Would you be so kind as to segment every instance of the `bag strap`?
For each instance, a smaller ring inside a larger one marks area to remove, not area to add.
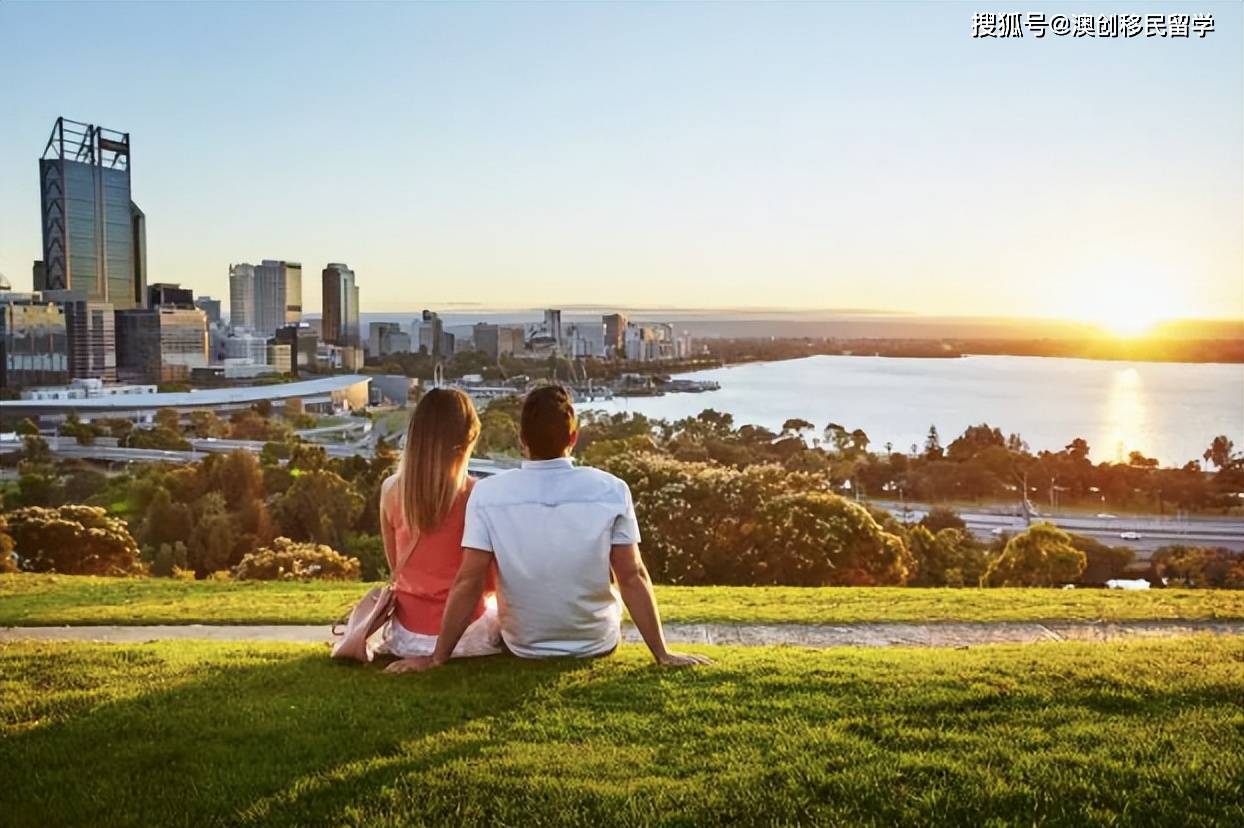
[[[421,535],[417,527],[408,527],[413,540],[405,554],[398,559],[396,567],[391,566],[389,586],[395,588],[399,574],[411,558],[419,542]],[[463,488],[468,498],[474,487],[475,479],[468,476],[464,482]],[[398,484],[394,484],[396,490]]]
[[[414,540],[404,554],[399,553],[398,563],[395,567],[391,569],[389,581],[390,588],[395,588],[400,573],[412,556],[418,544],[420,537],[419,530],[413,527],[410,530]]]

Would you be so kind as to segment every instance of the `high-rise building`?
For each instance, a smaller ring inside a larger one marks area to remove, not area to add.
[[[163,307],[195,308],[196,306],[192,290],[181,288],[179,284],[165,283],[156,283],[148,286],[146,307],[152,307],[165,306]]]
[[[561,348],[563,344],[563,335],[561,319],[561,311],[556,309],[548,309],[544,311],[544,328],[547,334],[552,340],[556,347]]]
[[[244,332],[236,332],[223,340],[224,360],[248,360],[256,364],[266,364],[268,342],[267,338]]]
[[[222,305],[221,300],[213,298],[209,296],[199,296],[194,301],[195,306],[204,311],[209,326],[216,326],[220,325],[222,321],[221,314]]]
[[[107,382],[116,382],[116,360],[115,307],[109,303],[89,300],[79,291],[54,291],[48,290],[43,294],[46,299],[61,305],[64,309],[68,341],[69,369],[70,379],[97,379]]]
[[[146,296],[145,216],[131,199],[129,134],[58,117],[39,162],[43,245],[43,273],[36,272],[36,281],[44,290],[77,291],[89,302],[105,303],[121,310],[145,306]]]
[[[154,383],[186,381],[193,370],[205,368],[209,365],[208,333],[205,312],[192,305],[188,307],[180,305],[161,305],[150,308],[116,311],[117,370],[119,378],[126,381]]]
[[[324,342],[345,347],[353,347],[359,345],[360,329],[358,298],[359,294],[354,272],[344,264],[330,262],[322,272],[323,307],[322,320],[322,337]]]
[[[403,331],[401,324],[390,322],[372,322],[369,327],[369,338],[367,352],[368,356],[375,357],[381,357],[394,353],[409,352],[411,348],[411,338],[409,334]]]
[[[593,357],[597,358],[605,356],[605,327],[603,322],[591,323],[578,322],[567,325],[564,330],[563,352],[567,355],[573,357]]]
[[[230,327],[236,331],[255,331],[255,267],[247,263],[230,265],[229,274],[230,308]]]
[[[69,380],[68,334],[63,306],[49,301],[40,293],[11,293],[6,287],[0,286],[0,387],[17,388],[22,386],[63,384]]]
[[[289,346],[292,361],[289,373],[297,376],[300,368],[314,368],[316,364],[318,343],[318,335],[307,325],[287,325],[277,330],[274,339],[275,343]]]
[[[625,336],[627,325],[627,319],[625,315],[617,313],[602,316],[605,329],[605,356],[625,356]]]
[[[299,325],[302,317],[302,277],[301,264],[279,260],[263,260],[260,265],[254,267],[254,286],[253,291],[254,313],[254,331],[262,335],[273,336],[277,330],[288,325]]]
[[[36,292],[41,292],[47,289],[47,272],[43,260],[34,260],[32,268],[32,278],[33,290]]]
[[[524,346],[524,331],[522,326],[507,326],[488,323],[477,323],[472,330],[472,337],[475,350],[482,352],[495,362],[503,355],[511,355],[521,352]]]
[[[442,321],[437,313],[424,309],[421,314],[421,320],[418,326],[418,340],[412,343],[416,351],[435,356],[452,354],[452,349],[446,354],[444,347],[446,343],[444,330]]]

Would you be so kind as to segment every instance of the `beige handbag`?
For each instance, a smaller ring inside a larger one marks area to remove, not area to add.
[[[369,641],[391,619],[396,607],[396,586],[398,575],[413,553],[418,541],[417,535],[415,541],[396,567],[391,570],[389,582],[386,586],[370,589],[353,609],[345,620],[333,625],[332,634],[338,639],[332,644],[331,658],[355,660],[366,663],[373,659],[374,653]]]

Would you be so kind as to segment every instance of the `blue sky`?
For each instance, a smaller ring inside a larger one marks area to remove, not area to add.
[[[40,249],[36,159],[57,114],[126,131],[133,136],[134,199],[146,210],[151,277],[223,296],[228,263],[269,257],[301,260],[308,275],[335,260],[355,267],[367,312],[473,302],[489,306],[612,304],[634,306],[864,308],[943,314],[1052,316],[1111,320],[1118,315],[1244,316],[1244,67],[1240,4],[679,3],[550,4],[38,3],[0,2],[0,48],[6,56],[0,110],[0,267],[21,288]],[[1054,14],[1212,12],[1217,30],[1202,40],[981,40],[969,37],[972,13],[1008,9]],[[307,289],[303,304],[318,309],[318,290]]]

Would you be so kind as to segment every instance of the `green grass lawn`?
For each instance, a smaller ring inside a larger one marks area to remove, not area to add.
[[[662,615],[668,622],[775,623],[842,623],[896,621],[1186,620],[1244,619],[1244,591],[1210,590],[1155,590],[1139,592],[1108,590],[853,588],[722,587],[656,587]],[[0,625],[239,623],[324,624],[340,618],[369,586],[355,582],[192,582],[155,578],[130,579],[19,574],[0,576]]]
[[[494,824],[498,825],[947,824],[1241,825],[1244,817],[1244,640],[1195,638],[1176,641],[979,647],[968,650],[827,650],[695,648],[717,659],[714,666],[684,673],[657,670],[639,646],[625,646],[611,659],[530,663],[504,657],[454,663],[435,673],[394,677],[369,667],[331,663],[321,646],[167,642],[135,646],[31,643],[0,645],[0,813],[5,826]]]

